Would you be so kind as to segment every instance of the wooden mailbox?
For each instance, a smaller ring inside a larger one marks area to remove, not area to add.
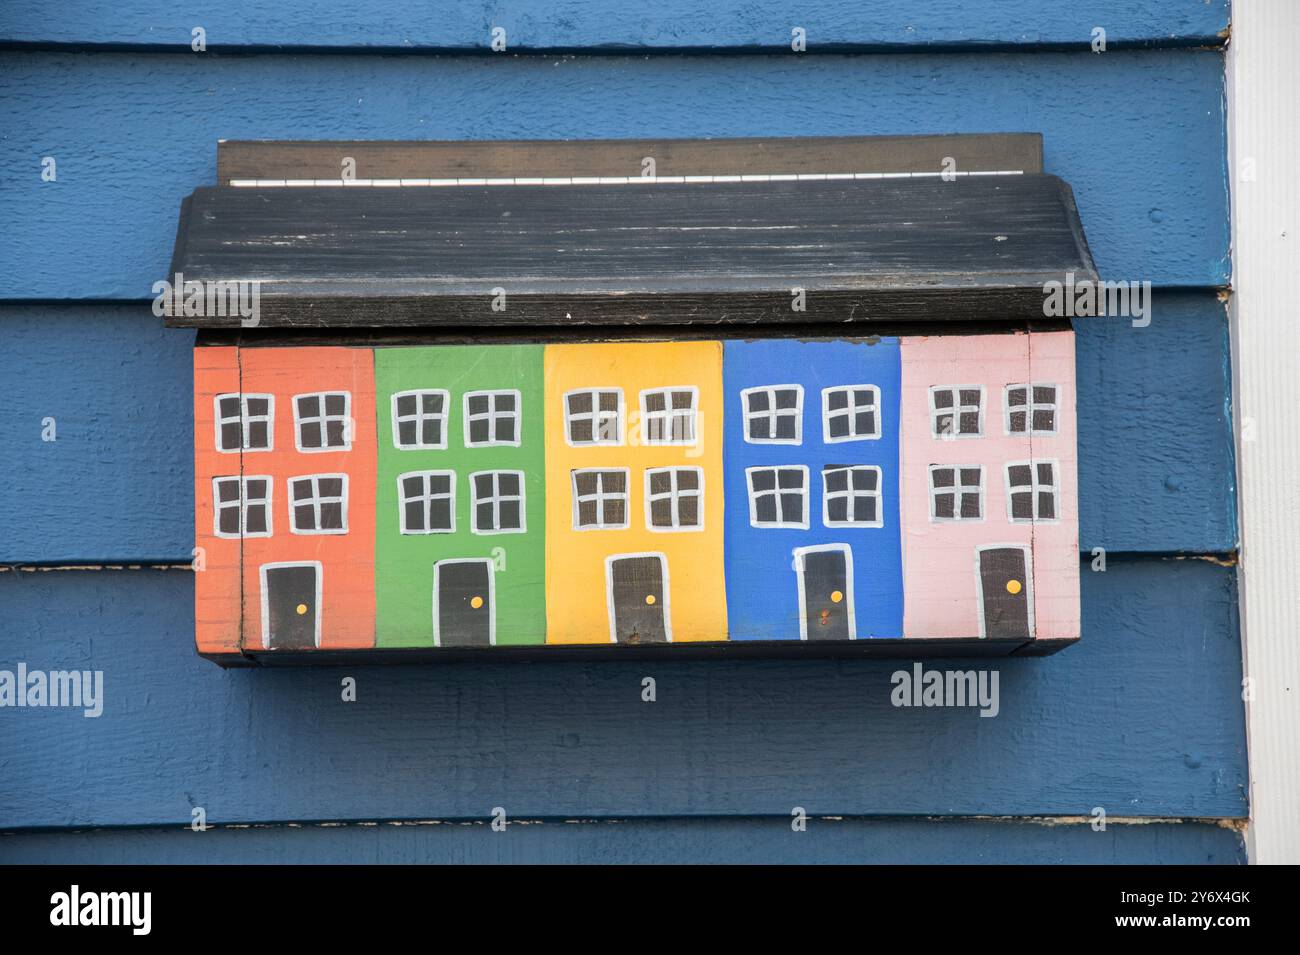
[[[798,140],[517,143],[221,143],[218,186],[197,189],[183,204],[171,274],[155,306],[170,324],[202,327],[195,350],[196,638],[199,652],[225,665],[591,654],[879,653],[885,655],[1051,653],[1079,637],[1074,340],[1069,324],[1044,319],[1045,287],[1097,280],[1068,185],[1043,172],[1037,135]]]

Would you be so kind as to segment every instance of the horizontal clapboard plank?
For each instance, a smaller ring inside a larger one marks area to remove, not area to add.
[[[834,173],[939,174],[947,157],[958,171],[1042,173],[1042,140],[1039,134],[962,135],[930,136],[790,137],[715,139],[668,139],[488,141],[299,141],[223,141],[218,144],[217,185],[263,180],[340,182],[348,158],[359,181],[428,181],[433,180],[601,177],[691,177],[725,175],[812,175]]]
[[[0,417],[0,445],[10,449],[14,464],[0,493],[0,563],[188,562],[193,544],[192,330],[164,329],[146,306],[0,307],[0,374],[9,385],[9,412]],[[1076,336],[1079,407],[1081,548],[1085,550],[1223,553],[1236,547],[1234,475],[1227,326],[1223,308],[1212,292],[1157,294],[1149,327],[1111,319],[1079,321]],[[41,440],[47,417],[54,419],[56,442]]]
[[[706,8],[680,0],[668,0],[646,7],[619,0],[592,3],[570,0],[536,9],[480,9],[444,0],[434,3],[368,1],[330,12],[304,0],[269,5],[246,0],[213,6],[195,2],[164,3],[159,0],[120,0],[112,14],[55,18],[35,0],[10,0],[0,24],[0,41],[98,46],[106,43],[189,50],[193,27],[203,25],[210,51],[236,47],[377,48],[399,50],[489,50],[494,26],[504,28],[507,50],[743,49],[756,48],[790,51],[794,26],[806,30],[808,50],[988,45],[1089,47],[1094,26],[1104,25],[1108,44],[1219,44],[1228,22],[1228,0],[1079,0],[1067,5],[1046,5],[1029,0],[990,0],[974,5],[953,0],[902,0],[886,6],[811,0],[795,9],[774,0],[744,3],[732,1]]]
[[[186,829],[140,829],[0,834],[0,859],[10,864],[427,864],[450,863],[509,864],[767,864],[1061,864],[1246,864],[1244,841],[1237,830],[1207,822],[1110,824],[1100,833],[1087,823],[1053,824],[1005,820],[867,819],[811,819],[805,832],[792,835],[788,816],[765,819],[633,819],[603,822],[578,821],[507,826],[505,833],[494,832],[486,822],[329,827],[212,828],[200,836]]]
[[[168,269],[180,201],[197,186],[214,182],[217,139],[489,139],[772,136],[1041,131],[1046,169],[1071,183],[1098,268],[1105,279],[1150,280],[1158,286],[1222,285],[1229,274],[1222,57],[1217,51],[1176,51],[860,57],[537,58],[309,57],[25,53],[0,61],[0,124],[7,132],[0,211],[7,226],[0,242],[0,299],[147,299]],[[1115,152],[1097,146],[1114,138],[1125,129],[1122,172],[1116,172]],[[58,181],[42,182],[41,159],[56,159]],[[1180,157],[1176,175],[1167,172],[1170,156]]]
[[[367,188],[201,188],[183,203],[170,274],[206,283],[257,282],[259,327],[428,325],[445,326],[578,324],[660,324],[1011,320],[1043,316],[1046,283],[1097,280],[1069,186],[1055,176],[1022,174],[955,178],[802,181]],[[189,307],[167,311],[169,325],[240,327],[243,312]]]
[[[1246,813],[1246,759],[1234,569],[1205,560],[1111,559],[1104,573],[1083,568],[1083,638],[1067,652],[1049,658],[945,662],[957,670],[988,666],[999,673],[1000,714],[987,719],[971,708],[895,708],[890,701],[898,661],[819,661],[491,664],[355,668],[357,702],[342,703],[338,669],[220,670],[197,656],[192,646],[193,577],[183,570],[0,572],[1,661],[35,670],[103,670],[103,713],[87,719],[80,709],[12,709],[0,721],[0,752],[7,784],[0,787],[0,828],[188,824],[199,805],[210,823],[487,817],[499,805],[515,818],[729,815],[786,816],[796,804],[814,815],[1087,815],[1098,805],[1114,816],[1239,817]],[[642,679],[655,678],[657,703],[641,702]]]

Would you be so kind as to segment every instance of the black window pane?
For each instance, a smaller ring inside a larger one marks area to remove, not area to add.
[[[219,402],[219,416],[222,418],[236,418],[240,416],[240,399],[235,396],[221,398]]]
[[[962,518],[980,518],[980,495],[975,493],[966,493],[961,495],[961,514]]]
[[[935,516],[939,518],[952,518],[954,515],[954,495],[950,493],[944,493],[935,495],[934,503],[935,511]]]
[[[474,477],[474,490],[476,497],[483,498],[491,496],[493,489],[493,480],[491,474],[479,474]]]
[[[269,447],[269,433],[266,421],[252,421],[249,426],[249,432],[248,445],[250,449],[266,448]]]
[[[396,398],[397,413],[399,417],[415,415],[417,409],[417,395],[401,395]]]
[[[847,414],[830,416],[828,430],[830,438],[837,438],[848,437],[850,433],[849,422],[849,418]]]
[[[269,399],[262,397],[248,397],[246,401],[247,412],[250,417],[257,416],[266,416],[269,412]]]
[[[667,498],[651,501],[651,523],[653,527],[669,527],[672,525],[671,514],[671,500]]]
[[[953,401],[953,396],[951,390],[938,390],[932,393],[932,404],[935,409],[947,409],[952,407]]]
[[[749,434],[750,439],[757,440],[765,440],[771,437],[771,428],[770,419],[763,417],[751,419],[748,423]]]
[[[756,520],[761,523],[771,523],[777,521],[776,498],[774,494],[764,494],[757,497],[755,501]]]
[[[666,471],[658,471],[650,473],[650,490],[651,494],[656,494],[665,493],[671,490],[671,475]]]
[[[344,525],[344,510],[341,502],[329,502],[321,504],[321,529],[341,529]]]
[[[960,434],[979,434],[979,414],[976,412],[963,412],[960,416]]]
[[[1028,492],[1019,492],[1011,494],[1012,512],[1012,518],[1018,520],[1028,520],[1032,518],[1031,494]]]
[[[412,445],[417,443],[417,422],[414,419],[410,420],[399,421],[398,428],[398,442],[402,445]]]
[[[422,499],[408,500],[403,506],[405,521],[406,530],[424,530],[424,505]]]
[[[227,450],[238,450],[241,446],[241,426],[239,421],[233,421],[221,425],[220,434],[221,448]]]
[[[427,445],[438,445],[442,443],[442,420],[439,418],[425,418],[421,420],[421,437],[419,443]]]
[[[476,517],[476,528],[480,530],[491,530],[495,529],[492,524],[492,503],[489,501],[485,501],[476,505],[475,511]]]
[[[599,408],[603,411],[617,411],[618,407],[618,396],[616,392],[599,392]]]
[[[300,443],[303,448],[317,448],[321,447],[321,430],[319,422],[307,422],[300,425]]]
[[[265,500],[267,496],[267,480],[260,479],[248,479],[246,482],[246,498],[249,500]]]
[[[618,471],[608,471],[606,472],[601,472],[603,489],[608,492],[622,493],[626,491],[627,476],[624,472]]]
[[[417,476],[410,476],[403,479],[402,484],[403,498],[410,498],[423,495],[423,481],[421,477]]]
[[[960,403],[963,405],[978,405],[980,402],[980,394],[979,390],[973,389],[964,389],[960,391]]]
[[[665,410],[666,405],[664,392],[649,392],[646,396],[646,411],[652,412]]]
[[[772,490],[775,486],[775,471],[767,469],[751,472],[750,477],[752,489],[757,491]]]
[[[777,419],[776,438],[784,440],[792,440],[796,438],[797,434],[797,416],[790,414],[782,414]]]
[[[803,522],[803,495],[798,493],[782,493],[781,498],[781,507],[783,520],[789,522]]]
[[[1035,403],[1042,404],[1055,403],[1055,388],[1051,386],[1034,386],[1033,391]]]
[[[836,497],[830,498],[827,502],[827,509],[828,519],[833,522],[841,522],[848,519],[848,497]]]
[[[311,498],[313,495],[312,483],[310,479],[299,479],[291,482],[291,487],[292,495],[295,501]]]
[[[792,468],[783,468],[778,473],[779,488],[803,488],[803,472]]]
[[[826,469],[823,475],[826,490],[832,492],[845,491],[848,486],[848,472],[843,469]]]
[[[522,527],[520,502],[516,500],[507,500],[501,502],[499,506],[500,524],[499,529],[517,529]]]
[[[586,496],[594,493],[596,489],[596,475],[592,472],[581,472],[574,475],[576,491],[581,496]]]
[[[495,404],[495,410],[502,412],[511,412],[515,410],[516,404],[516,398],[514,394],[508,393],[499,393],[494,396]]]
[[[450,498],[438,498],[432,500],[429,505],[430,521],[429,530],[450,530],[452,518],[451,503]]]
[[[297,399],[298,413],[300,417],[310,417],[319,415],[319,405],[315,396],[303,396]]]
[[[230,506],[219,509],[218,514],[220,532],[224,534],[237,534],[239,531],[239,508],[236,506]]]
[[[961,478],[961,483],[966,486],[978,486],[980,483],[980,469],[976,468],[964,468],[960,470]]]
[[[472,443],[484,443],[490,441],[490,423],[488,419],[483,418],[469,421],[469,438]]]
[[[262,505],[256,505],[248,507],[246,518],[246,531],[251,534],[258,533],[265,533],[267,529],[266,518],[266,508]]]
[[[1008,404],[1011,406],[1023,406],[1026,402],[1026,389],[1022,387],[1017,388],[1008,389]]]
[[[428,477],[429,494],[445,494],[450,492],[452,479],[451,475],[445,474],[433,474]]]
[[[239,484],[237,479],[218,481],[217,488],[218,502],[227,502],[239,500]]]
[[[496,432],[494,439],[498,441],[508,442],[512,442],[516,440],[516,434],[515,419],[512,417],[505,417],[496,419]]]
[[[877,502],[874,496],[857,496],[855,499],[855,513],[854,520],[860,522],[873,522],[877,520],[876,509]]]
[[[875,491],[877,486],[877,471],[867,468],[859,468],[854,470],[853,475],[853,487],[858,490]]]
[[[468,413],[473,414],[487,413],[489,410],[489,395],[470,395],[467,400]]]
[[[1038,515],[1040,519],[1048,520],[1055,519],[1055,494],[1050,491],[1041,491],[1038,496],[1039,510]]]
[[[568,396],[568,410],[570,414],[586,413],[592,411],[592,398],[590,392],[581,392]]]
[[[1033,427],[1035,431],[1046,432],[1050,432],[1055,430],[1055,414],[1053,410],[1049,409],[1040,409],[1033,412]]]
[[[931,482],[933,487],[951,487],[954,482],[954,470],[950,468],[944,468],[942,469],[937,469],[931,472]]]
[[[612,525],[622,525],[625,521],[625,505],[623,499],[606,499],[604,503],[604,523]]]
[[[699,526],[699,496],[692,493],[679,497],[678,509],[679,513],[679,523],[683,526]]]
[[[857,413],[855,417],[855,429],[857,434],[862,435],[870,435],[875,433],[876,429],[874,411],[865,411]]]
[[[681,469],[677,471],[677,485],[680,490],[692,490],[698,488],[699,476],[698,472],[692,469]]]
[[[325,396],[325,410],[327,415],[344,415],[346,412],[346,397],[342,394],[329,394]]]
[[[326,424],[327,444],[331,447],[342,447],[346,445],[345,432],[346,421],[341,419],[329,419]]]
[[[1009,417],[1010,425],[1010,429],[1012,433],[1023,433],[1026,429],[1026,413],[1023,411],[1016,411],[1011,413]]]
[[[578,419],[570,422],[570,427],[569,432],[571,441],[575,443],[581,443],[593,441],[593,429],[591,419]]]
[[[343,482],[341,478],[320,478],[318,484],[321,496],[328,497],[338,497],[342,495],[343,487]]]
[[[875,404],[875,392],[871,389],[859,389],[854,392],[854,404],[859,407],[871,405]]]
[[[1015,465],[1008,468],[1009,481],[1012,486],[1028,486],[1031,482],[1031,471],[1028,465]]]
[[[748,405],[748,410],[752,412],[766,411],[769,410],[769,396],[767,392],[763,391],[750,393],[747,397]]]
[[[827,403],[828,409],[833,410],[843,409],[847,408],[848,402],[848,395],[847,391],[838,390],[832,391],[828,394]]]
[[[1039,484],[1050,485],[1054,485],[1053,474],[1053,467],[1051,463],[1039,463],[1037,466]]]
[[[315,518],[313,508],[309,505],[300,505],[294,508],[295,524],[298,530],[311,530],[315,529]]]
[[[677,391],[672,393],[672,407],[675,409],[690,409],[693,404],[693,393],[688,391]]]
[[[935,417],[935,433],[941,435],[950,435],[954,433],[953,415],[949,413],[940,414]]]
[[[501,473],[498,477],[498,490],[501,495],[510,496],[517,496],[520,492],[520,475],[512,473]]]
[[[596,504],[593,500],[579,501],[578,510],[579,526],[590,526],[597,523],[597,517]]]
[[[798,393],[795,389],[781,389],[776,392],[776,407],[779,409],[793,409],[797,407]]]

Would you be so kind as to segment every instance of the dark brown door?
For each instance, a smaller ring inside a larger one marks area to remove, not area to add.
[[[850,589],[849,554],[847,547],[830,547],[797,551],[796,565],[800,578],[800,591],[802,596],[803,636],[808,640],[853,640],[853,626]]]
[[[494,611],[490,560],[443,560],[436,564],[437,642],[439,646],[478,647],[492,646],[494,640]]]
[[[979,552],[980,583],[982,595],[984,638],[1027,638],[1031,636],[1029,620],[1029,582],[1026,554],[1021,547],[985,549]]]
[[[666,559],[659,554],[611,558],[608,563],[613,635],[614,642],[631,644],[662,643],[669,641],[666,601]]]
[[[314,563],[265,567],[263,574],[264,598],[266,609],[266,644],[271,649],[309,649],[316,646],[316,630],[318,618],[317,596],[318,568]]]

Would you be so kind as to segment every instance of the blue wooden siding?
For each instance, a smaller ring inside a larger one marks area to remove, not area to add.
[[[1087,0],[1046,10],[1031,0],[863,5],[821,0],[804,9],[810,53],[789,54],[786,5],[761,3],[704,10],[671,1],[644,12],[611,1],[511,7],[498,19],[450,5],[368,4],[331,17],[300,1],[205,7],[124,0],[111,16],[17,0],[0,8],[0,218],[0,445],[10,466],[0,500],[0,564],[188,563],[192,543],[191,332],[162,330],[144,302],[167,268],[180,197],[213,179],[217,138],[553,138],[1043,131],[1047,169],[1071,181],[1103,277],[1151,281],[1159,290],[1149,328],[1114,320],[1077,323],[1084,640],[1055,658],[999,661],[1002,713],[989,720],[970,710],[892,708],[889,661],[636,664],[358,668],[359,702],[339,702],[339,670],[221,671],[193,655],[192,575],[186,570],[0,570],[0,667],[104,669],[107,712],[96,720],[68,710],[0,710],[0,831],[0,858],[97,861],[218,859],[531,860],[1242,861],[1239,833],[1212,824],[1073,826],[920,817],[1084,815],[1188,819],[1245,817],[1247,777],[1235,576],[1236,537],[1227,323],[1216,292],[1230,276],[1222,47],[1227,1]],[[471,826],[214,830],[196,851],[187,832],[73,828],[182,826],[201,805],[212,823],[479,819],[500,804],[513,818],[623,820],[513,828],[503,836]],[[435,56],[482,49],[489,25],[506,25],[513,49],[574,50],[579,56]],[[787,819],[796,804],[816,815],[878,817],[815,825],[795,843]],[[191,26],[204,25],[212,53],[185,53]],[[1093,25],[1107,29],[1109,52],[1087,50]],[[658,679],[659,703],[640,702],[640,680]],[[40,181],[43,156],[58,160],[58,182]],[[42,419],[55,419],[58,441],[41,441]],[[1106,572],[1090,569],[1095,547],[1107,550]],[[283,43],[313,50],[307,56],[271,51]]]

